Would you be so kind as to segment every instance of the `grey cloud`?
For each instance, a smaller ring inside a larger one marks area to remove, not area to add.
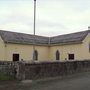
[[[54,28],[58,28],[69,29],[64,25],[63,24],[56,22],[58,23],[46,21],[39,21],[41,22],[37,21],[36,25],[37,23],[37,27],[43,27]]]
[[[36,33],[42,35],[52,35],[64,33],[71,32],[71,30],[76,29],[80,30],[78,29],[81,27],[83,26],[81,25],[85,25],[85,26],[90,24],[90,17],[89,19],[90,13],[87,12],[90,12],[90,0],[37,0],[37,12],[36,29]],[[26,32],[31,33],[32,30],[33,32],[33,0],[14,0],[9,0],[9,2],[5,0],[1,0],[0,2],[2,1],[6,3],[0,3],[1,6],[0,7],[0,27],[2,27],[2,25],[14,23],[16,24],[20,23],[20,28],[19,25],[15,25],[18,26],[14,29],[16,29],[22,32]],[[11,1],[13,2],[12,6],[11,4],[10,6]],[[8,7],[7,11],[8,12],[4,11]],[[23,30],[26,28],[28,30]],[[13,29],[14,28],[9,28],[9,29]],[[1,9],[2,9],[4,10],[1,11]],[[15,5],[14,2],[15,2],[16,2]],[[27,12],[24,11],[28,10],[27,11]],[[2,13],[4,12],[6,12],[6,13]],[[6,14],[7,14],[9,15],[5,15]],[[14,4],[14,8],[13,7]],[[85,13],[86,11],[86,15]],[[16,5],[17,4],[19,5]],[[2,7],[4,8],[1,8]],[[30,11],[32,12],[29,12]],[[9,11],[9,14],[8,13]],[[2,14],[2,17],[1,15]],[[7,30],[7,27],[6,28]]]

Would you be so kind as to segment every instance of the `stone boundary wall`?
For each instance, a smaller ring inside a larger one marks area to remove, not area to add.
[[[84,61],[72,61],[58,62],[39,62],[27,63],[23,63],[19,62],[18,72],[20,73],[17,74],[17,78],[20,80],[25,80],[29,79],[31,80],[45,78],[50,77],[54,77],[59,76],[61,77],[74,74],[77,73],[83,72],[90,71],[90,60],[86,60]]]
[[[83,72],[90,71],[90,60],[86,60],[82,61],[71,61],[59,62],[61,61],[53,62],[32,62],[28,63],[21,61],[23,62],[12,62],[4,61],[0,61],[0,73],[3,73],[7,75],[13,76],[19,80],[24,80],[31,79],[29,80],[40,79],[50,77],[54,77],[59,76],[61,77],[74,74],[77,73]]]
[[[16,70],[18,63],[17,66],[15,62],[7,61],[0,61],[0,75],[5,75],[12,76],[16,78],[16,74],[17,74]]]

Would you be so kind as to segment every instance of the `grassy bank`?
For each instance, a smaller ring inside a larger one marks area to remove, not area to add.
[[[16,78],[14,76],[10,76],[2,73],[0,73],[0,81],[5,81],[10,80],[14,80]]]

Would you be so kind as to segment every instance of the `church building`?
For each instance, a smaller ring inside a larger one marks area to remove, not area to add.
[[[33,59],[33,51],[34,53],[35,57],[35,61],[58,61],[75,60],[85,60],[89,59],[90,61],[90,30],[83,31],[69,34],[62,35],[51,37],[47,37],[35,35],[20,33],[8,31],[0,30],[0,60],[3,61],[22,61],[20,60],[28,61],[32,61]],[[34,46],[36,48],[33,50]]]

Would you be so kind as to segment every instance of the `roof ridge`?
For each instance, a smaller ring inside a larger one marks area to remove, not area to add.
[[[85,31],[74,32],[66,34],[65,34],[54,36],[50,37],[52,38],[60,36],[64,36],[69,35],[80,33],[87,32],[87,33],[90,32],[90,30],[83,30]]]
[[[74,32],[66,34],[59,35],[55,36],[47,36],[35,35],[36,36],[49,38],[56,37],[60,36],[67,35],[75,34],[85,32],[90,32],[90,30],[83,30],[85,31]],[[10,31],[4,30],[0,30],[0,31],[13,33],[21,34],[35,36],[32,34],[25,33],[19,32]]]
[[[17,32],[4,30],[0,30],[0,31],[13,33],[20,34],[29,35],[33,36],[35,35],[27,33]],[[50,37],[45,36],[37,35],[34,36],[43,37],[48,38]]]

